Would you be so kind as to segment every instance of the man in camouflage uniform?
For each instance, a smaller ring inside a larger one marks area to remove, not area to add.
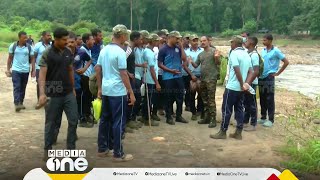
[[[208,128],[212,128],[216,127],[216,106],[215,97],[217,81],[219,75],[218,66],[220,63],[219,54],[216,50],[215,48],[210,47],[209,40],[207,36],[204,36],[200,38],[201,43],[201,47],[205,50],[199,54],[197,60],[194,62],[189,62],[194,66],[192,67],[197,68],[201,63],[201,84],[200,86],[201,96],[203,100],[204,106],[204,113],[202,117],[204,118],[199,121],[198,120],[198,124],[209,124]]]

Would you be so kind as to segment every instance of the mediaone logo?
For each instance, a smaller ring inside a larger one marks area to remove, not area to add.
[[[46,167],[47,167],[49,171],[54,172],[54,171],[67,172],[65,171],[72,172],[76,172],[74,171],[82,172],[87,170],[88,166],[88,161],[85,159],[86,155],[86,150],[48,150],[48,159],[46,163]]]

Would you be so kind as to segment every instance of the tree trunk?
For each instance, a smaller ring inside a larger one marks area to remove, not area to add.
[[[257,32],[259,28],[259,26],[258,28],[260,21],[261,11],[262,1],[260,0],[258,0],[257,9],[257,20],[256,18],[257,24]]]
[[[131,16],[130,29],[132,31],[133,15],[132,13],[133,11],[133,7],[132,0],[130,0],[130,4],[131,2],[130,6]]]
[[[241,27],[244,27],[245,23],[244,14],[242,13],[241,17],[243,26]]]
[[[160,8],[158,8],[157,22],[157,30],[159,30],[159,20],[160,12]]]

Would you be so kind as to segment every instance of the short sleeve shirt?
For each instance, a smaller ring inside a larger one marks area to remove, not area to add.
[[[132,74],[135,74],[135,58],[134,53],[131,47],[129,46],[128,46],[124,49],[126,50],[127,64],[127,71]]]
[[[252,67],[251,63],[251,59],[249,55],[245,50],[244,48],[240,47],[235,49],[231,52],[230,57],[229,63],[230,69],[229,80],[228,80],[226,88],[230,90],[237,91],[242,91],[241,87],[235,72],[234,69],[235,67],[239,67],[240,68],[240,72],[243,80],[244,81],[247,79],[248,71],[253,68]]]
[[[134,48],[135,64],[143,64],[144,62],[143,58],[143,54],[144,48]],[[141,80],[143,76],[144,72],[142,71],[144,71],[142,67],[135,67],[135,77],[136,79]]]
[[[64,96],[70,93],[72,93],[73,87],[69,75],[69,68],[73,66],[73,59],[74,57],[70,50],[66,48],[64,50],[60,50],[52,46],[53,47],[48,47],[43,53],[40,61],[39,64],[40,67],[47,67],[46,83],[45,88],[46,86],[46,93],[48,97],[59,97]]]
[[[42,42],[37,42],[39,43],[36,43],[34,48],[34,52],[37,53],[36,62],[36,69],[40,69],[39,63],[41,59],[41,57],[46,48],[50,46],[51,45],[46,45]]]
[[[143,59],[148,63],[148,67],[146,77],[146,83],[151,84],[155,84],[155,82],[153,78],[152,77],[150,69],[152,67],[154,68],[156,76],[156,78],[158,74],[157,69],[158,71],[157,61],[155,55],[155,54],[151,49],[147,48],[144,51],[143,55]]]
[[[29,54],[29,50],[27,45],[25,46],[20,47],[19,45],[16,46],[15,51],[14,53],[13,51],[13,47],[15,43],[12,43],[9,47],[9,54],[13,54],[12,70],[15,71],[23,73],[29,73],[30,69]],[[30,56],[34,56],[34,51],[32,47],[30,45],[31,49]]]
[[[92,51],[85,46],[82,46],[79,51],[80,51],[81,55],[80,56],[81,60],[84,64],[85,67],[87,63],[91,60],[92,60],[91,52]],[[94,65],[91,63],[90,65],[84,73],[83,75],[89,77],[90,77],[93,72],[94,74]]]
[[[265,48],[262,50],[261,55],[263,57],[264,61],[264,71],[262,74],[261,78],[265,78],[270,74],[276,73],[278,71],[280,63],[281,60],[282,62],[285,58],[285,55],[276,47],[273,46],[268,52],[267,48]]]
[[[102,50],[104,46],[102,42],[100,43],[94,43],[93,47],[91,48],[92,62],[92,63],[94,67],[97,63],[98,58],[101,50]]]
[[[218,69],[218,65],[216,65],[214,58],[215,49],[214,48],[210,48],[208,52],[206,51],[202,51],[198,56],[196,62],[195,60],[195,64],[200,65],[201,65],[201,80],[204,81],[217,80],[219,71]]]
[[[166,44],[160,49],[158,56],[158,59],[159,63],[163,63],[163,65],[170,69],[175,69],[181,72],[182,72],[182,70],[181,49],[177,46],[171,47]],[[169,72],[165,71],[163,73],[163,80],[168,80],[182,77],[182,74],[173,74]]]
[[[250,58],[251,56],[251,63],[253,68],[255,67],[259,67],[259,56],[257,52],[252,52],[250,53],[249,54]],[[258,77],[256,78],[255,79],[252,83],[252,84],[257,85],[258,83]]]
[[[120,70],[126,70],[127,68],[126,54],[124,50],[119,46],[116,44],[110,43],[101,50],[98,60],[97,65],[101,66],[102,70],[102,95],[107,96],[123,96],[127,95],[127,92],[120,75]]]
[[[190,57],[194,63],[197,60],[198,56],[203,50],[203,49],[199,47],[196,51],[191,48],[188,48],[185,52],[187,57]],[[193,75],[200,76],[201,74],[201,65],[200,65],[196,68],[193,67],[191,63],[190,63],[188,67],[191,71]]]

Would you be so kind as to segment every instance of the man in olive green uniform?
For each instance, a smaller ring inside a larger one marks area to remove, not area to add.
[[[201,47],[205,50],[199,54],[197,59],[195,62],[191,62],[191,63],[195,69],[196,68],[201,64],[201,79],[200,90],[204,105],[204,115],[202,120],[198,121],[198,124],[209,124],[208,128],[212,128],[216,127],[216,106],[215,97],[217,80],[219,75],[219,71],[218,68],[220,63],[219,54],[216,50],[215,48],[210,47],[209,40],[207,36],[204,36],[200,38],[201,43]]]

